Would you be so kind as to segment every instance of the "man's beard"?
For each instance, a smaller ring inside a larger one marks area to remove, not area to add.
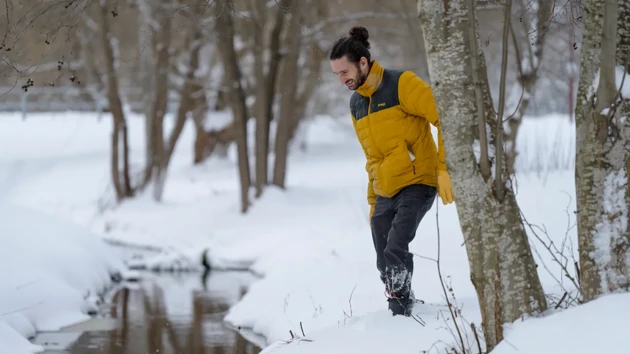
[[[367,78],[367,75],[359,72],[359,73],[356,78],[352,79],[352,82],[356,84],[356,86],[350,87],[346,82],[346,86],[351,90],[356,90],[364,84]]]

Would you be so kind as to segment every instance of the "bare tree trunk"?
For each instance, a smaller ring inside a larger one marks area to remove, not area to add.
[[[121,179],[119,159],[119,137],[120,125],[118,120],[114,119],[113,122],[113,131],[111,137],[111,155],[110,159],[112,182],[114,186],[116,194],[117,201],[120,202],[124,197],[124,190],[121,183]]]
[[[518,106],[516,110],[508,119],[508,129],[505,139],[507,153],[506,156],[507,170],[510,175],[514,174],[514,166],[518,153],[516,147],[516,143],[518,132],[524,116],[533,98],[534,92],[538,78],[538,72],[542,63],[543,57],[543,51],[548,32],[548,28],[551,21],[555,2],[546,0],[520,0],[521,4],[521,8],[525,9],[532,7],[538,11],[535,18],[530,20],[527,11],[528,10],[524,10],[523,19],[523,31],[527,39],[529,33],[534,32],[536,36],[536,40],[529,46],[529,40],[527,40],[526,53],[522,53],[514,28],[511,25],[511,33],[513,44],[516,54],[518,73],[518,78],[520,89],[518,100]]]
[[[587,302],[607,293],[630,290],[630,244],[628,207],[630,200],[628,173],[630,166],[630,123],[628,119],[630,100],[620,95],[622,82],[616,82],[615,76],[629,64],[628,54],[619,55],[616,44],[626,42],[630,39],[630,24],[622,19],[625,15],[619,10],[628,8],[630,0],[588,0],[585,4],[584,28],[576,113],[576,166],[575,171],[578,219],[578,232],[580,267],[580,283],[583,301]]]
[[[190,8],[187,9],[187,17],[190,24],[190,28],[188,32],[185,46],[187,55],[186,70],[183,84],[180,91],[178,108],[176,113],[174,126],[167,141],[162,143],[160,160],[157,161],[155,170],[156,172],[155,178],[154,200],[160,201],[164,191],[167,171],[177,143],[184,128],[189,113],[193,111],[193,105],[196,100],[193,96],[194,92],[194,88],[198,86],[196,82],[196,73],[199,67],[199,56],[202,43],[202,31],[200,27],[200,17],[203,4],[206,0],[195,0]],[[164,46],[168,48],[168,42],[164,42]]]
[[[259,90],[257,97],[258,104],[258,108],[256,130],[256,198],[260,197],[263,192],[264,186],[268,184],[268,167],[270,124],[272,116],[278,70],[282,56],[280,52],[280,39],[287,11],[291,5],[292,0],[280,0],[278,3],[274,26],[270,36],[269,50],[270,56],[266,75],[264,77],[264,81],[257,83]],[[263,60],[264,56],[260,55],[258,59]],[[296,35],[300,35],[299,31]]]
[[[241,191],[241,212],[246,213],[249,208],[249,189],[251,185],[251,180],[249,162],[247,136],[247,121],[249,116],[245,98],[245,94],[241,82],[242,78],[234,46],[234,23],[231,4],[229,0],[216,0],[215,5],[217,19],[216,20],[216,27],[218,48],[221,52],[223,63],[228,84],[228,92],[232,109],[235,126]]]
[[[161,162],[164,158],[164,133],[163,128],[165,115],[167,110],[169,82],[169,74],[171,39],[172,6],[170,0],[163,0],[154,4],[144,0],[139,3],[142,13],[152,32],[151,43],[151,50],[153,54],[152,73],[152,82],[154,86],[147,91],[155,93],[149,101],[153,104],[145,109],[150,114],[145,118],[149,120],[147,130],[150,134],[147,138],[147,150],[152,152],[147,161],[143,185],[148,184],[152,180],[159,181],[163,178]]]
[[[166,145],[162,159],[160,162],[160,173],[156,176],[154,197],[157,201],[161,200],[164,189],[166,178],[166,174],[174,151],[178,140],[181,135],[187,119],[187,114],[192,111],[191,106],[193,90],[193,83],[195,73],[199,65],[199,51],[200,47],[201,33],[199,29],[195,29],[194,37],[189,45],[191,46],[188,72],[186,76],[184,85],[181,91],[179,104],[173,129]]]
[[[489,174],[489,162],[501,139],[496,139],[497,115],[494,111],[487,78],[485,59],[479,45],[477,17],[475,11],[475,0],[452,0],[444,1],[418,0],[419,16],[425,41],[430,76],[440,118],[446,152],[447,165],[452,178],[459,219],[464,238],[471,271],[471,280],[476,290],[481,310],[487,350],[492,350],[503,338],[503,324],[512,322],[526,315],[544,311],[547,305],[516,199],[509,180],[501,168],[498,173]],[[478,140],[486,129],[493,149]],[[503,154],[493,159],[501,166]],[[503,192],[497,195],[497,183]],[[490,159],[484,163],[483,158]]]
[[[153,64],[154,53],[152,52],[151,37],[152,24],[153,18],[146,13],[150,10],[146,1],[139,1],[138,6],[141,10],[138,17],[138,32],[139,46],[138,51],[139,69],[139,73],[142,90],[142,96],[143,112],[145,116],[145,135],[146,139],[145,146],[145,168],[143,184],[147,183],[151,177],[152,171],[151,167],[155,152],[153,147],[154,143],[151,137],[154,135],[153,131],[152,110],[156,96],[155,84],[156,80],[154,73]]]
[[[193,98],[194,100],[192,116],[195,127],[196,135],[194,145],[194,151],[193,164],[199,164],[205,160],[209,155],[209,143],[208,134],[205,129],[205,125],[206,115],[209,108],[203,86],[195,82],[193,89]]]
[[[285,188],[286,171],[290,138],[290,131],[293,125],[293,120],[298,119],[295,115],[297,100],[297,95],[296,88],[298,84],[300,70],[298,61],[300,56],[301,48],[301,43],[300,24],[304,22],[299,0],[294,0],[291,10],[291,20],[287,28],[285,37],[283,41],[287,47],[285,49],[286,54],[282,62],[279,90],[281,95],[280,104],[280,110],[276,130],[274,154],[275,152],[274,167],[273,184],[283,189]]]
[[[105,65],[107,89],[107,96],[109,103],[109,107],[113,117],[112,148],[111,158],[112,180],[114,186],[116,190],[117,200],[120,201],[124,198],[133,197],[133,190],[131,186],[129,167],[129,149],[126,120],[120,96],[117,76],[116,63],[117,58],[114,53],[113,42],[114,38],[112,37],[109,19],[110,15],[107,2],[100,2],[99,11],[101,23],[101,39],[103,47]],[[120,170],[120,152],[122,143],[122,173]]]
[[[306,46],[300,33],[300,25],[309,19],[317,22],[327,14],[327,3],[301,0],[293,2],[291,19],[286,32],[286,39],[282,42],[287,44],[286,54],[283,60],[280,88],[282,90],[279,116],[276,134],[273,184],[284,189],[286,179],[289,144],[293,139],[300,122],[306,113],[306,107],[316,88],[316,83],[320,74],[321,65],[327,54],[315,44],[311,46]],[[304,64],[299,66],[300,54],[304,59]],[[304,8],[310,9],[305,13]],[[294,74],[299,72],[299,76]]]
[[[195,73],[199,67],[199,54],[201,46],[202,32],[197,26],[195,20],[195,26],[189,46],[190,57],[188,65],[188,70],[183,87],[181,91],[179,105],[177,112],[175,125],[168,140],[165,151],[164,158],[162,162],[162,168],[165,174],[170,162],[178,140],[181,135],[187,119],[187,114],[193,110],[191,106],[194,99],[193,97],[195,84]],[[162,189],[164,183],[162,180]]]
[[[120,127],[121,131],[122,138],[123,164],[123,178],[125,193],[125,197],[132,197],[134,193],[133,188],[131,184],[130,171],[129,146],[128,127],[125,119]]]
[[[302,87],[299,91],[296,103],[295,114],[295,119],[292,120],[292,124],[289,130],[290,134],[290,141],[292,141],[298,128],[300,123],[305,116],[308,103],[312,98],[317,86],[315,83],[320,76],[321,68],[323,62],[327,55],[326,51],[317,45],[307,47],[305,52],[306,62],[304,66],[306,69],[306,78],[302,80]],[[325,5],[320,3],[320,6]]]
[[[195,131],[196,135],[194,145],[194,149],[193,164],[199,164],[210,156],[209,141],[208,132],[206,130],[206,125],[207,113],[210,108],[210,104],[207,99],[205,92],[205,88],[203,84],[195,82],[193,89],[193,99],[194,99],[192,116],[195,127]],[[217,59],[217,53],[214,49],[209,64],[209,73],[211,73],[216,65]]]
[[[244,84],[244,92],[246,97],[254,96],[255,100],[251,108],[251,114],[255,120],[255,138],[254,149],[255,153],[254,180],[253,182],[256,186],[256,199],[263,192],[257,187],[266,185],[265,175],[260,179],[259,172],[264,168],[262,164],[266,164],[267,158],[260,158],[260,155],[267,156],[265,145],[265,131],[267,128],[265,121],[266,107],[267,103],[265,102],[267,85],[266,86],[267,77],[265,71],[266,64],[265,60],[267,36],[266,37],[269,19],[269,12],[266,8],[265,2],[253,0],[249,0],[248,5],[251,15],[246,28],[248,31],[243,34],[243,38],[251,38],[252,43],[251,48],[244,47],[236,53],[237,58],[251,54],[253,57],[253,75],[243,78]]]

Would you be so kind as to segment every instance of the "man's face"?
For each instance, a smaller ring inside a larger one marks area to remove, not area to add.
[[[331,61],[332,72],[338,75],[340,83],[347,86],[351,90],[355,90],[361,86],[366,80],[368,72],[368,63],[366,58],[362,57],[359,63],[353,63],[349,61],[345,55],[342,58]]]

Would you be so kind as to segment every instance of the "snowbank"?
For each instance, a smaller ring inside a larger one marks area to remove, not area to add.
[[[338,354],[354,353],[369,354],[394,353],[406,354],[428,352],[443,352],[441,345],[445,343],[454,343],[451,333],[447,330],[445,320],[442,314],[448,311],[442,306],[430,305],[417,305],[413,312],[416,318],[408,318],[394,317],[384,311],[373,312],[351,318],[345,323],[338,326],[331,326],[321,331],[310,334],[305,331],[306,337],[299,333],[294,340],[276,342],[264,349],[260,354],[282,354],[286,353],[313,354],[317,353]]]
[[[564,353],[581,354],[604,353],[621,353],[627,346],[625,337],[630,326],[630,294],[617,294],[604,296],[592,302],[538,318],[533,318],[514,324],[506,332],[506,338],[490,353],[495,354],[514,354],[518,353],[553,354]],[[304,337],[301,334],[291,341],[279,342],[267,347],[261,354],[282,354],[286,353],[299,354],[323,353],[338,354],[350,353],[377,354],[388,352],[403,353],[441,352],[433,345],[440,345],[439,340],[448,343],[455,343],[450,333],[446,334],[444,322],[431,315],[438,312],[429,305],[421,305],[413,312],[425,320],[424,326],[409,318],[394,318],[383,312],[370,313],[362,317],[350,320],[348,324],[339,328],[332,328]],[[467,345],[476,352],[476,343],[469,339]]]
[[[548,354],[568,353],[577,354],[606,353],[618,353],[627,352],[627,337],[630,326],[630,293],[606,295],[588,303],[562,311],[556,312],[541,318],[531,318],[525,321],[514,323],[507,332],[505,340],[498,345],[491,354],[506,354],[525,353]]]
[[[44,349],[32,344],[26,339],[34,335],[36,331],[49,331],[90,318],[87,313],[94,310],[100,302],[100,295],[112,284],[113,278],[124,269],[116,253],[95,236],[76,226],[36,211],[0,202],[0,299],[0,352],[16,354],[36,352]]]

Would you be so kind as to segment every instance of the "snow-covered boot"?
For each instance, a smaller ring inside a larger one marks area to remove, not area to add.
[[[414,303],[413,299],[409,297],[394,297],[389,299],[388,300],[389,304],[388,308],[392,312],[392,316],[401,315],[408,317],[411,316],[412,311]]]
[[[412,289],[409,294],[405,295],[397,295],[393,293],[390,293],[387,300],[389,304],[388,309],[392,312],[392,316],[401,315],[408,317],[411,316],[412,310],[414,305],[416,301],[415,296]]]

